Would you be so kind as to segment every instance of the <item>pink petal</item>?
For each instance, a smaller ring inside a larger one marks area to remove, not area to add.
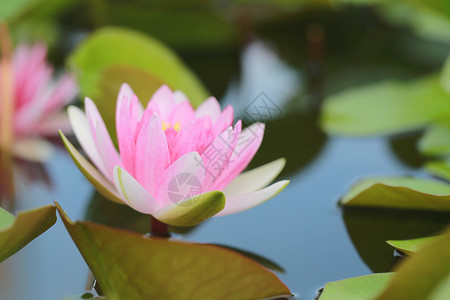
[[[195,119],[186,126],[181,128],[181,129],[173,140],[170,147],[171,159],[172,162],[176,160],[180,157],[186,153],[190,152],[195,151],[201,152],[208,144],[210,144],[213,137],[211,133],[211,126],[209,118],[204,118],[202,119]]]
[[[218,136],[214,140],[201,154],[206,168],[205,189],[207,191],[213,190],[216,185],[215,182],[221,178],[223,172],[227,170],[229,162],[241,131],[241,122],[239,121],[234,128],[229,128],[225,130]]]
[[[216,136],[222,132],[227,128],[233,125],[233,107],[229,106],[225,108],[225,109],[220,115],[217,120],[213,126],[213,134]]]
[[[113,182],[113,170],[116,165],[122,166],[121,161],[113,144],[109,134],[101,116],[92,100],[86,97],[85,100],[85,109],[91,131],[92,136],[95,137],[94,140],[99,153],[105,167],[106,172],[105,176]]]
[[[180,123],[182,127],[183,126],[184,126],[190,122],[195,116],[194,111],[191,105],[188,101],[183,101],[183,102],[176,104],[170,114],[167,120],[165,121],[170,122],[170,126],[175,126],[176,123]]]
[[[48,98],[45,105],[45,114],[49,115],[54,113],[60,110],[67,104],[72,100],[73,100],[76,95],[78,91],[76,83],[74,78],[70,75],[66,75],[62,76],[53,87],[51,94]]]
[[[134,176],[137,180],[150,194],[155,195],[159,183],[164,172],[170,164],[170,157],[166,137],[164,132],[162,129],[162,123],[159,117],[156,113],[152,113],[148,108],[144,113],[141,123],[141,127],[137,137],[136,144],[135,167],[135,172]]]
[[[183,200],[202,193],[205,176],[205,168],[201,156],[196,152],[190,152],[182,156],[172,164],[171,163],[170,167],[163,173],[156,197],[160,208],[172,204],[176,204]]]
[[[134,174],[134,158],[136,150],[136,139],[138,131],[139,122],[142,116],[143,110],[142,106],[137,97],[129,86],[130,85],[124,83],[121,87],[118,96],[116,107],[116,128],[120,153],[125,169],[132,174]]]
[[[225,187],[238,175],[245,169],[260,147],[264,134],[265,125],[262,123],[254,123],[254,124],[246,128],[239,136],[235,147],[228,164],[214,184],[213,189],[221,190]]]
[[[176,103],[180,103],[184,101],[189,101],[188,97],[181,91],[179,90],[177,90],[173,92],[173,96]]]
[[[66,111],[61,111],[60,113],[50,116],[38,125],[37,130],[40,135],[49,136],[57,135],[59,130],[66,134],[69,134],[73,132],[73,128],[71,127],[68,115]]]
[[[155,92],[148,103],[147,108],[149,108],[160,116],[162,120],[168,120],[171,112],[174,108],[176,103],[172,92],[167,85],[163,85]]]
[[[210,97],[205,101],[196,109],[195,113],[196,117],[201,118],[206,116],[210,117],[213,124],[217,121],[221,114],[221,110],[220,105],[216,99],[215,97]],[[229,126],[225,126],[226,129]]]

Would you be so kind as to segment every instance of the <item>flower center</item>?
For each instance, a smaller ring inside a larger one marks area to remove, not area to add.
[[[165,131],[170,128],[172,128],[176,131],[179,132],[180,128],[180,122],[176,122],[173,126],[168,122],[164,122],[163,120],[162,125],[162,129]]]

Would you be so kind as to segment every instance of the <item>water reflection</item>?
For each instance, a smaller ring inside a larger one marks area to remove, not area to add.
[[[410,239],[429,236],[437,233],[445,228],[450,222],[450,214],[446,213],[433,213],[421,211],[409,211],[378,209],[362,208],[348,208],[343,210],[343,216],[348,233],[357,251],[361,258],[373,272],[384,272],[388,271],[392,268],[394,256],[393,255],[394,249],[385,242],[388,240],[397,240]]]

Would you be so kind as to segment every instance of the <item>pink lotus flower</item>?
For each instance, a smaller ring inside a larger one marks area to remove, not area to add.
[[[0,69],[4,70],[5,64],[11,64],[10,73],[0,72],[0,96],[1,109],[4,109],[5,101],[11,101],[12,116],[10,116],[12,122],[13,152],[15,156],[34,161],[42,161],[48,158],[52,149],[51,145],[40,137],[45,136],[55,136],[61,128],[65,131],[70,131],[70,125],[66,111],[61,111],[66,104],[75,97],[77,90],[74,80],[68,75],[64,75],[56,82],[52,80],[53,70],[46,62],[47,47],[42,44],[31,45],[19,45],[10,61],[1,60]],[[5,85],[8,81],[12,83],[10,99],[4,100]]]
[[[95,167],[84,158],[62,134],[67,148],[79,168],[102,194],[115,201],[125,203],[141,213],[148,214],[167,224],[179,226],[192,226],[214,215],[218,216],[239,212],[255,206],[271,198],[279,192],[289,183],[286,179],[267,186],[284,167],[285,159],[280,159],[253,170],[242,173],[257,151],[263,138],[264,124],[256,123],[241,131],[241,120],[233,126],[233,107],[228,107],[222,111],[216,99],[211,97],[194,110],[186,97],[179,90],[173,93],[167,86],[163,86],[155,92],[145,110],[132,90],[127,84],[123,84],[119,92],[116,109],[116,123],[119,154],[109,135],[106,127],[95,105],[89,98],[85,99],[85,112],[75,107],[69,107],[69,116],[76,137]]]

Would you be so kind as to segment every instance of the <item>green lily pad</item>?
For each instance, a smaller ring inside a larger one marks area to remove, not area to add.
[[[443,182],[403,177],[394,177],[392,178],[375,178],[365,179],[354,185],[348,193],[340,200],[340,204],[346,206],[361,206],[380,207],[404,209],[435,210],[433,211],[450,211],[450,185]]]
[[[439,77],[436,75],[412,81],[402,82],[391,80],[351,89],[345,90],[326,99],[323,107],[321,123],[324,130],[331,134],[358,136],[370,135],[393,134],[419,128],[433,121],[450,116],[450,97],[443,89],[439,81]]]
[[[419,141],[418,146],[420,152],[425,155],[436,156],[442,156],[450,154],[450,124],[434,124],[429,127]],[[449,97],[450,100],[450,94]]]
[[[173,51],[157,40],[138,32],[124,28],[112,27],[99,29],[91,35],[74,51],[69,59],[69,65],[74,71],[77,77],[83,95],[90,96],[95,102],[95,96],[101,94],[99,84],[99,80],[104,69],[108,67],[125,66],[139,69],[140,74],[147,72],[149,77],[158,78],[158,82],[164,82],[172,88],[182,90],[190,99],[194,103],[198,104],[205,100],[208,96],[206,90],[195,76],[182,62]],[[127,81],[132,88],[134,86],[134,82]],[[116,97],[109,100],[115,103]],[[149,99],[141,99],[145,102]]]
[[[67,217],[62,209],[56,204],[62,219],[66,227],[96,278],[106,297],[110,299],[217,299],[256,299],[273,297],[283,295],[290,295],[290,291],[276,276],[248,258],[229,250],[217,246],[180,242],[167,239],[146,237],[133,233],[88,222],[73,222]]]
[[[424,245],[420,250],[400,263],[387,287],[381,295],[374,299],[379,300],[403,299],[414,300],[433,300],[450,299],[450,229],[446,229],[445,233]]]
[[[145,106],[152,95],[164,82],[160,79],[147,72],[135,67],[120,65],[116,65],[112,66],[108,66],[102,69],[98,81],[98,92],[93,99],[98,107],[108,130],[112,140],[117,145],[116,125],[115,118],[116,107],[115,102],[117,98],[121,84],[125,82],[129,83],[141,102],[142,102]]]
[[[220,244],[213,244],[211,245],[216,245],[220,247],[226,248],[239,253],[257,262],[263,266],[271,270],[282,273],[285,273],[285,269],[275,262],[267,258],[249,251],[244,250],[234,247],[224,245]]]
[[[392,240],[386,241],[388,244],[401,251],[406,254],[410,255],[416,252],[427,243],[435,239],[437,237],[423,237],[425,238],[421,238],[406,240]]]
[[[378,273],[364,276],[356,277],[328,283],[325,286],[319,300],[371,300],[383,291],[392,276],[392,273]]]
[[[34,239],[44,232],[56,222],[55,207],[53,206],[46,206],[19,213],[17,218],[0,208],[0,262],[1,262],[21,249]]]
[[[439,177],[448,181],[450,181],[450,166],[448,161],[433,161],[425,164],[425,170],[429,173],[435,176]]]
[[[447,58],[442,71],[441,79],[441,83],[445,90],[449,93],[450,93],[450,54]]]

